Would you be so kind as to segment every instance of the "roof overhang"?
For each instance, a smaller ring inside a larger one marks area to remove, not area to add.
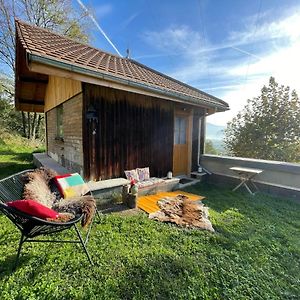
[[[145,84],[131,80],[121,78],[113,75],[72,64],[67,63],[50,58],[30,53],[28,53],[28,65],[30,70],[34,72],[45,73],[49,75],[58,75],[58,70],[60,70],[60,74],[61,76],[78,80],[85,82],[117,88],[124,90],[145,94],[177,102],[181,102],[200,107],[205,107],[209,109],[211,113],[215,112],[228,110],[229,108],[226,103],[222,104],[212,102],[205,99],[196,99],[187,95],[185,95]]]
[[[48,75],[34,72],[30,71],[28,67],[28,63],[27,58],[26,51],[23,47],[18,38],[16,38],[16,61],[15,84],[15,106],[16,110],[22,111],[33,112],[44,112],[44,101],[46,88],[48,81]]]
[[[227,111],[229,107],[227,103],[215,97],[141,64],[132,60],[118,57],[95,48],[71,40],[47,30],[30,25],[16,20],[16,89],[15,98],[16,108],[20,110],[35,111],[44,111],[44,104],[47,85],[49,75],[59,76],[60,77],[74,79],[81,82],[90,83],[150,96],[162,99],[168,100],[206,109],[208,114],[220,111]],[[86,53],[93,53],[91,57],[87,58]],[[69,47],[66,46],[66,41],[73,46]],[[90,63],[94,57],[98,58],[91,64]],[[74,46],[76,50],[69,51]],[[45,34],[45,40],[41,39]],[[51,39],[48,44],[47,39]]]

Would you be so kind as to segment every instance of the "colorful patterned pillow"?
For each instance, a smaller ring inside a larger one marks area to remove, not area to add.
[[[144,167],[146,168],[137,168],[138,178],[139,176],[139,181],[146,181],[150,179],[150,174],[149,167]]]
[[[33,200],[30,199],[26,200],[17,200],[5,203],[10,207],[12,207],[20,211],[30,215],[33,216],[43,219],[49,219],[47,218],[56,219],[58,216],[58,212],[55,211]]]
[[[72,173],[74,174],[69,174],[57,176],[56,175],[55,180],[61,193],[65,199],[84,195],[89,192],[89,188],[87,184],[83,181],[82,177],[77,173]]]
[[[65,197],[64,196],[63,190],[61,186],[58,181],[58,179],[59,179],[71,176],[72,174],[70,173],[68,174],[58,175],[53,178],[52,182],[49,183],[49,185],[51,192],[54,192],[54,190],[58,190],[59,192],[60,199],[61,198]],[[56,187],[52,187],[51,184],[54,186]],[[58,194],[56,193],[55,193],[56,195]]]
[[[126,178],[131,181],[131,180],[135,180],[136,182],[139,181],[139,177],[136,169],[132,169],[134,170],[128,170],[124,171]]]

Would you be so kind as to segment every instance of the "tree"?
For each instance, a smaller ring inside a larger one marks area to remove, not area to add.
[[[278,84],[272,76],[269,81],[269,87],[264,86],[261,91],[261,95],[248,101],[247,104],[241,112],[228,123],[225,132],[225,146],[230,153],[236,156],[283,161],[296,162],[300,162],[300,104],[299,97],[294,89],[291,93],[289,88]]]
[[[28,22],[34,25],[52,30],[69,37],[83,42],[87,42],[89,37],[87,32],[89,23],[88,22],[87,13],[80,8],[75,9],[71,0],[0,0],[0,65],[2,68],[2,72],[6,73],[6,76],[13,77],[15,70],[15,34],[14,19],[19,18]],[[31,139],[38,137],[40,124],[43,124],[43,114],[31,113],[26,113],[22,112],[22,117],[21,117],[23,129],[23,135]]]
[[[11,132],[16,132],[23,135],[23,128],[22,123],[21,114],[15,110],[14,105],[14,100],[13,96],[14,92],[14,86],[12,81],[8,78],[0,77],[0,126],[2,130],[5,129]]]
[[[212,154],[217,155],[219,154],[217,150],[215,148],[212,141],[208,139],[205,142],[205,154]]]

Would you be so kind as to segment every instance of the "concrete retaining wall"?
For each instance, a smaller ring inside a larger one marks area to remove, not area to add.
[[[234,167],[244,167],[261,169],[264,171],[252,180],[257,184],[262,191],[273,194],[286,196],[300,199],[300,164],[283,162],[236,157],[232,157],[212,155],[203,155],[201,158],[201,165],[213,174],[209,178],[216,183],[221,184],[231,185],[232,187],[239,182],[238,175],[229,168]]]

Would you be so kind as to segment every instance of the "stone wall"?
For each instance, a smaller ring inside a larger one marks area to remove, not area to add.
[[[57,108],[52,109],[46,113],[47,143],[47,154],[63,166],[73,172],[77,172],[83,175],[83,156],[82,133],[82,93],[81,93],[63,103],[63,131],[64,129],[63,139],[57,138]]]
[[[201,155],[201,166],[205,168],[208,171],[212,173],[209,177],[209,179],[212,183],[221,185],[232,188],[240,182],[236,173],[229,169],[232,167],[239,167],[259,169],[263,170],[263,172],[253,178],[254,181],[261,191],[275,195],[284,196],[300,200],[300,164],[296,163],[291,163],[285,162],[264,160],[238,157],[231,157],[212,155],[206,155]]]

